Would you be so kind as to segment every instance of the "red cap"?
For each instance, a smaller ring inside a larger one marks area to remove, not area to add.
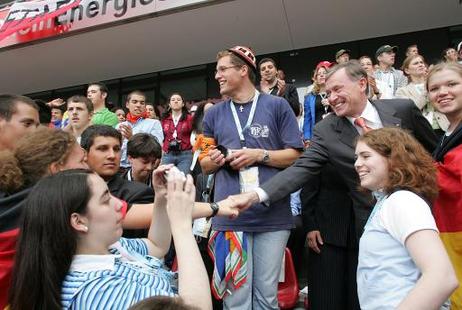
[[[327,69],[328,69],[334,65],[335,64],[328,61],[322,61],[317,64],[316,69],[317,70],[322,67],[326,68]]]
[[[255,71],[257,70],[256,59],[254,53],[251,48],[243,46],[235,46],[227,50],[238,56],[241,59],[247,64]]]

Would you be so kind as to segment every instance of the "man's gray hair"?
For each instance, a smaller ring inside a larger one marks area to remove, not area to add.
[[[367,80],[368,76],[367,72],[362,68],[358,60],[351,60],[349,61],[344,63],[338,64],[329,69],[326,76],[326,82],[333,74],[342,69],[345,69],[345,72],[349,78],[353,81],[357,81],[361,79],[361,78],[365,78]],[[367,85],[366,92],[367,95],[369,92],[369,85]]]

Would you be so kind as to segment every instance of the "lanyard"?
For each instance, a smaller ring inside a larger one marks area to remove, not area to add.
[[[181,116],[183,115],[181,113],[178,117],[174,117],[173,112],[172,114],[172,118],[174,126],[174,131],[172,135],[174,139],[176,139],[178,135],[177,130]]]
[[[258,90],[255,90],[255,96],[254,96],[249,116],[246,124],[244,128],[243,129],[241,125],[237,114],[236,109],[232,100],[230,101],[230,105],[233,116],[237,131],[238,131],[240,142],[242,147],[245,147],[245,138],[243,134],[243,132],[249,128],[253,120],[255,114],[257,102],[259,95],[259,94]]]
[[[172,118],[174,125],[175,129],[177,127],[180,119],[182,115],[181,114],[177,117],[173,116],[173,115],[172,113]]]

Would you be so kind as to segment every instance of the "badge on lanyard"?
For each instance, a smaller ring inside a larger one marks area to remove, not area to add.
[[[240,191],[242,193],[249,192],[259,187],[259,172],[258,167],[251,167],[247,168],[243,168],[239,171],[239,175]]]
[[[239,174],[240,192],[242,193],[251,191],[259,187],[259,172],[258,167],[240,168]],[[234,120],[241,144],[242,149],[246,147],[245,138],[243,132],[249,128],[253,120],[259,95],[259,93],[256,89],[255,94],[253,100],[251,110],[246,124],[244,128],[242,128],[233,102],[230,100],[230,105]]]

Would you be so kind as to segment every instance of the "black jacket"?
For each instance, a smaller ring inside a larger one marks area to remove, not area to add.
[[[126,201],[128,204],[128,208],[129,210],[132,204],[140,204],[153,203],[154,199],[154,192],[152,188],[142,183],[134,181],[129,181],[123,178],[122,175],[117,174],[111,179],[107,183],[109,190],[113,196]]]
[[[300,112],[300,104],[296,87],[292,84],[286,83],[286,85],[284,93],[281,97],[283,97],[289,104],[294,112],[295,116],[299,116]],[[270,94],[276,96],[278,96],[279,89],[276,85],[271,91]],[[260,90],[261,90],[259,86],[258,88]]]
[[[17,193],[10,195],[0,191],[0,308],[6,307],[8,293],[10,286],[15,253],[16,253],[16,245],[19,234],[20,221],[24,207],[24,202],[32,188],[28,188]]]
[[[15,229],[19,227],[19,223],[24,205],[24,202],[31,190],[31,188],[28,188],[11,195],[4,192],[0,192],[0,233]]]
[[[447,136],[443,135],[438,145],[433,154],[434,159],[439,162],[443,162],[444,157],[446,153],[447,153],[452,149],[462,144],[462,124],[459,124],[459,125],[454,131],[451,135]]]
[[[107,183],[110,192],[114,196],[127,202],[128,206],[127,212],[133,204],[146,204],[153,203],[154,199],[154,192],[152,188],[142,183],[134,181],[129,181],[123,178],[123,175],[118,174],[111,178]],[[124,229],[123,236],[131,238],[147,238],[148,229],[144,229],[130,230]]]

